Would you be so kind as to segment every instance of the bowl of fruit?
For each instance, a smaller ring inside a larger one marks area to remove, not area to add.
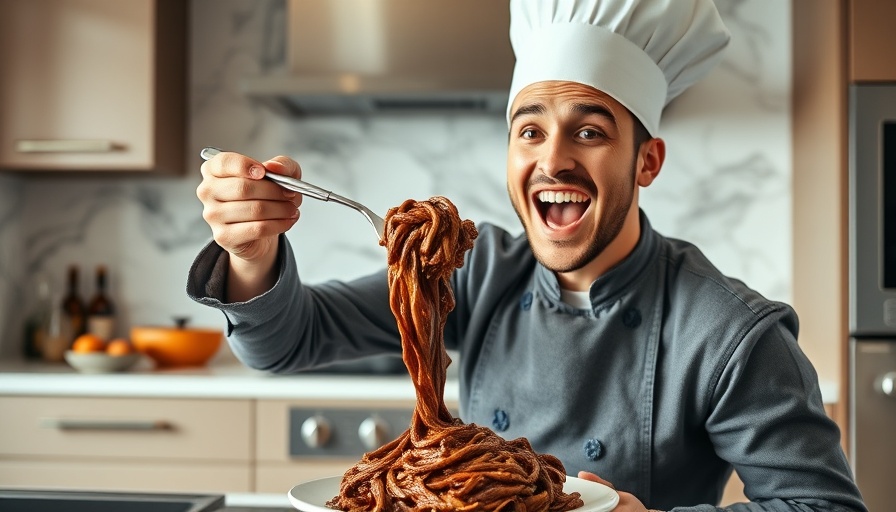
[[[90,334],[84,334],[75,339],[70,349],[65,352],[64,357],[66,362],[75,369],[83,373],[110,373],[126,371],[135,365],[141,357],[140,353],[135,350],[129,341],[123,338],[114,339],[107,342],[97,336]]]

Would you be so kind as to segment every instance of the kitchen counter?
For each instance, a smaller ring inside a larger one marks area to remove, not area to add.
[[[281,494],[263,493],[229,493],[225,494],[225,508],[221,512],[240,512],[261,509],[265,509],[271,512],[285,510],[295,510],[291,504],[285,492]]]
[[[197,368],[155,370],[150,367],[121,373],[99,374],[81,374],[64,364],[53,364],[16,361],[0,362],[0,395],[102,396],[179,398],[324,399],[387,400],[415,400],[416,396],[412,382],[407,375],[306,374],[283,376],[252,370],[237,363],[223,363]],[[445,400],[451,402],[458,401],[458,388],[456,379],[450,378],[446,384]]]
[[[52,364],[15,361],[0,361],[0,395],[104,396],[192,398],[315,399],[415,400],[415,391],[408,375],[307,374],[283,376],[252,370],[236,362],[219,363],[199,368],[160,370],[146,368],[111,374],[81,374],[64,364]],[[821,380],[820,385],[824,404],[835,404],[838,399],[838,383],[831,380]],[[457,378],[450,369],[444,397],[446,401],[458,403],[459,395]]]

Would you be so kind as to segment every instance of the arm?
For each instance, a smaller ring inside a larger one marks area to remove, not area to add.
[[[710,396],[711,410],[706,421],[706,428],[719,455],[733,464],[745,485],[745,494],[753,501],[728,507],[730,511],[810,510],[821,511],[866,511],[841,447],[839,427],[825,414],[815,369],[796,343],[796,318],[781,319],[766,317],[747,334],[720,370],[718,381]]]
[[[292,250],[284,235],[298,220],[302,196],[263,178],[265,170],[298,178],[302,171],[296,162],[286,157],[277,157],[262,163],[237,153],[223,152],[201,165],[203,180],[197,188],[197,195],[203,204],[203,217],[212,229],[214,240],[199,255],[191,268],[188,280],[188,293],[195,301],[223,310],[228,322],[228,340],[236,356],[247,366],[277,372],[291,372],[327,363],[392,350],[400,346],[394,319],[390,311],[385,273],[350,284],[334,283],[305,288],[299,279]]]
[[[701,415],[706,433],[718,456],[732,464],[745,484],[745,492],[751,502],[733,504],[722,509],[712,504],[693,505],[681,503],[670,510],[680,512],[839,511],[866,511],[841,447],[839,428],[825,413],[814,368],[799,348],[796,341],[796,320],[789,308],[778,308],[747,327],[725,357],[707,368],[715,377],[698,389],[706,395],[698,401],[709,404]],[[618,511],[644,511],[644,505],[633,495],[621,491]],[[595,475],[583,473],[579,477],[608,484]]]
[[[275,282],[269,290],[247,301],[232,303],[223,300],[223,290],[229,254],[214,242],[206,246],[197,257],[190,270],[187,288],[188,295],[197,302],[221,310],[227,319],[228,341],[235,355],[248,367],[279,373],[289,373],[332,362],[388,352],[400,352],[400,340],[395,319],[389,307],[387,278],[384,271],[346,283],[334,281],[317,285],[303,285],[298,274],[291,245],[284,235],[279,236]]]

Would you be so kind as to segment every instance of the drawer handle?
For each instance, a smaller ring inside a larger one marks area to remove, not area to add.
[[[65,431],[85,431],[89,430],[112,431],[156,431],[173,430],[173,424],[163,420],[88,420],[66,419],[47,419],[42,422],[43,428],[50,428]]]
[[[20,153],[109,153],[124,148],[120,145],[110,140],[66,139],[26,139],[16,141],[16,151]]]

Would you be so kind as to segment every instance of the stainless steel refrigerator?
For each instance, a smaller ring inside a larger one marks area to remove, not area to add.
[[[896,83],[864,83],[851,85],[849,93],[849,322],[850,337],[848,394],[849,398],[849,454],[856,480],[870,511],[892,509],[896,475]]]

